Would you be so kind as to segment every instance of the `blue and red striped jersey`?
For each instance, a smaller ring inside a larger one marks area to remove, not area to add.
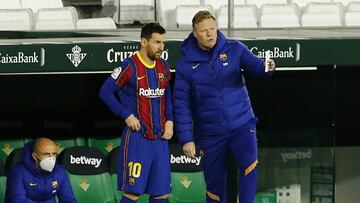
[[[165,122],[169,120],[173,121],[171,93],[169,82],[171,78],[169,66],[166,61],[162,59],[158,59],[152,64],[147,64],[142,58],[139,52],[135,52],[137,53],[126,59],[116,68],[114,70],[110,77],[105,81],[100,90],[99,95],[113,113],[124,119],[128,118],[132,113],[140,120],[144,136],[150,139],[155,139],[163,135]]]

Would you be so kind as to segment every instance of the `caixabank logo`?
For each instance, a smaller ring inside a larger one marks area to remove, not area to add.
[[[41,67],[45,65],[45,50],[44,48],[40,48],[40,51],[34,51],[28,52],[24,51],[20,51],[13,53],[9,53],[1,52],[0,50],[0,64],[40,64]]]
[[[301,58],[301,47],[299,43],[295,43],[294,45],[285,45],[273,46],[272,48],[268,49],[261,47],[255,46],[250,48],[250,51],[254,53],[256,55],[261,58],[265,58],[265,52],[269,50],[270,58],[277,59],[292,59],[296,61],[296,62],[300,60]]]

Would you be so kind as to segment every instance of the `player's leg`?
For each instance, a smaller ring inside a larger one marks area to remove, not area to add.
[[[149,140],[145,139],[141,133],[131,131],[127,129],[123,134],[121,143],[120,148],[119,167],[118,178],[118,189],[123,191],[123,197],[120,203],[134,202],[138,199],[140,195],[144,193],[147,183],[151,160],[151,147],[149,144]]]
[[[229,144],[237,162],[238,167],[240,171],[239,176],[239,203],[253,203],[255,196],[256,192],[257,176],[257,166],[258,162],[257,157],[258,156],[257,151],[256,125],[254,122],[250,122],[243,127],[232,134]]]
[[[169,148],[168,141],[164,140],[157,140],[152,142],[153,152],[153,161],[151,164],[151,168],[149,174],[148,185],[147,183],[146,193],[150,195],[149,202],[152,203],[166,203],[168,197],[171,192],[171,182],[170,167],[170,163]]]
[[[216,136],[209,138],[202,138],[197,141],[198,146],[201,151],[202,156],[201,163],[204,174],[206,184],[207,188],[206,201],[208,203],[226,203],[226,187],[227,165],[227,154],[228,150],[227,145],[227,136],[215,137]]]

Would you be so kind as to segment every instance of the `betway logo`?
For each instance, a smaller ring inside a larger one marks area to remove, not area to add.
[[[139,95],[141,96],[145,96],[149,98],[154,98],[163,96],[165,92],[165,89],[158,89],[160,88],[153,89],[147,88],[149,89],[139,88]]]
[[[289,160],[294,160],[307,159],[311,159],[312,157],[312,153],[310,148],[308,151],[298,151],[290,153],[282,153],[280,154],[282,158],[283,161],[286,162]]]
[[[193,159],[188,157],[184,155],[179,156],[181,157],[176,157],[171,154],[171,161],[170,159],[171,164],[177,163],[178,164],[194,164],[198,166],[200,163],[201,157],[196,157]]]
[[[300,44],[298,43],[296,43],[295,48],[291,46],[286,48],[274,47],[273,48],[269,50],[270,56],[270,58],[293,58],[297,61],[301,60],[300,59]],[[265,58],[265,51],[266,53],[267,49],[261,49],[258,47],[253,47],[249,50],[252,52],[256,55],[261,58]]]
[[[33,64],[40,63],[40,64],[42,67],[45,63],[45,49],[41,48],[40,51],[41,52],[39,56],[36,52],[34,52],[31,54],[26,54],[23,52],[19,52],[16,54],[12,55],[8,54],[4,54],[0,52],[0,63],[3,64]]]
[[[94,168],[98,168],[100,165],[102,161],[102,159],[94,158],[88,158],[84,156],[76,157],[75,157],[72,155],[70,155],[70,164],[75,164],[88,165],[92,165],[96,167]]]

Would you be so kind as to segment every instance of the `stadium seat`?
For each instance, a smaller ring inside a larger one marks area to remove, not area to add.
[[[278,28],[287,27],[300,27],[299,16],[299,9],[297,5],[295,4],[263,4],[260,10],[260,26],[263,27],[274,27]]]
[[[109,169],[109,172],[111,176],[111,179],[115,197],[116,201],[116,202],[120,202],[120,200],[122,196],[122,192],[120,191],[118,191],[117,184],[117,176],[119,160],[119,147],[115,147],[108,155],[107,157]],[[143,195],[141,195],[137,202],[138,203],[147,203],[148,201],[149,195],[145,194]]]
[[[257,9],[255,5],[235,5],[234,8],[234,28],[254,28],[258,27],[257,13]],[[224,5],[219,8],[219,9],[217,13],[217,20],[218,28],[227,28],[228,26],[228,5]]]
[[[176,27],[182,29],[192,29],[192,19],[195,14],[199,11],[203,10],[207,10],[213,13],[213,10],[211,6],[209,5],[180,5],[175,8],[175,19]]]
[[[20,1],[21,0],[0,0],[1,9],[19,9],[21,8]]]
[[[62,1],[63,0],[21,0],[21,7],[24,8],[28,8],[32,10],[35,14],[39,9],[46,8],[60,8],[64,7]]]
[[[118,9],[114,14],[114,21],[120,24],[131,24],[137,21],[144,23],[154,22],[155,20],[155,10],[154,1],[152,0],[116,0],[114,1],[115,7],[119,8]]]
[[[203,4],[206,5],[211,5],[214,10],[215,11],[219,11],[220,7],[221,7],[228,4],[228,0],[203,0]],[[234,5],[245,5],[246,3],[246,1],[244,0],[234,0]]]
[[[120,136],[110,137],[91,137],[87,139],[88,146],[96,147],[97,148],[105,155],[109,154],[112,150],[120,145],[120,144],[121,139]]]
[[[109,17],[104,17],[102,18],[96,18],[82,19],[78,19],[76,23],[76,29],[115,29],[117,28],[115,23],[113,19]]]
[[[5,169],[4,164],[2,159],[0,159],[0,202],[4,202],[5,197],[6,181]]]
[[[304,10],[301,19],[303,28],[304,27],[311,27],[332,26],[342,26],[343,16],[343,11],[342,4],[340,3],[308,3]]]
[[[33,15],[32,11],[29,9],[0,9],[0,30],[24,31],[27,31],[32,30],[34,22]]]
[[[347,6],[349,3],[354,2],[360,2],[357,0],[333,0],[333,2],[338,2],[343,4],[343,6]]]
[[[332,0],[292,0],[292,3],[296,4],[301,8],[302,8],[306,7],[308,3],[330,3],[334,1]]]
[[[8,174],[8,172],[11,168],[14,165],[20,162],[22,162],[23,158],[23,148],[21,147],[22,148],[18,148],[12,151],[7,158],[5,162],[5,174]]]
[[[35,30],[64,30],[75,29],[76,27],[76,22],[78,18],[77,15],[76,9],[73,7],[65,7],[63,8],[43,8],[38,10],[35,16]]]
[[[25,139],[1,139],[0,142],[1,150],[0,155],[0,159],[6,161],[7,157],[16,149],[18,148],[22,148],[25,145],[26,141]]]
[[[75,147],[70,147],[63,150],[59,157],[60,164],[63,164],[68,173],[68,176],[78,203],[100,202],[103,203],[115,203],[115,201],[110,175],[108,172],[108,169],[106,157],[97,148],[85,146],[73,146]]]
[[[201,172],[171,172],[172,184],[172,194],[171,194],[169,199],[169,203],[201,203],[205,202],[206,196],[206,187],[203,172],[199,171]]]
[[[60,154],[64,149],[68,147],[79,146],[85,146],[86,144],[85,139],[81,137],[77,137],[73,138],[52,138],[52,140],[56,143],[57,147],[57,153]]]
[[[169,203],[201,203],[205,202],[206,196],[206,187],[204,178],[202,170],[200,166],[200,162],[201,158],[197,157],[198,162],[190,162],[191,158],[186,158],[182,151],[182,146],[178,144],[174,143],[170,145],[171,157],[171,169],[172,189],[172,193],[169,198]],[[176,160],[187,160],[187,163],[180,162]],[[200,154],[199,153],[198,149],[196,154]]]
[[[159,12],[160,10],[158,22],[162,25],[167,29],[175,29],[176,27],[176,22],[174,14],[175,10],[175,8],[179,5],[194,5],[198,6],[201,5],[200,2],[200,0],[170,0],[172,1],[166,0],[159,0]],[[185,15],[189,17],[189,14]]]
[[[257,6],[257,8],[261,8],[262,5],[267,4],[286,4],[289,2],[286,0],[247,0],[247,2],[246,0],[247,4],[252,4]]]
[[[348,26],[360,26],[360,2],[350,2],[346,8],[345,17],[344,15],[345,25]]]

